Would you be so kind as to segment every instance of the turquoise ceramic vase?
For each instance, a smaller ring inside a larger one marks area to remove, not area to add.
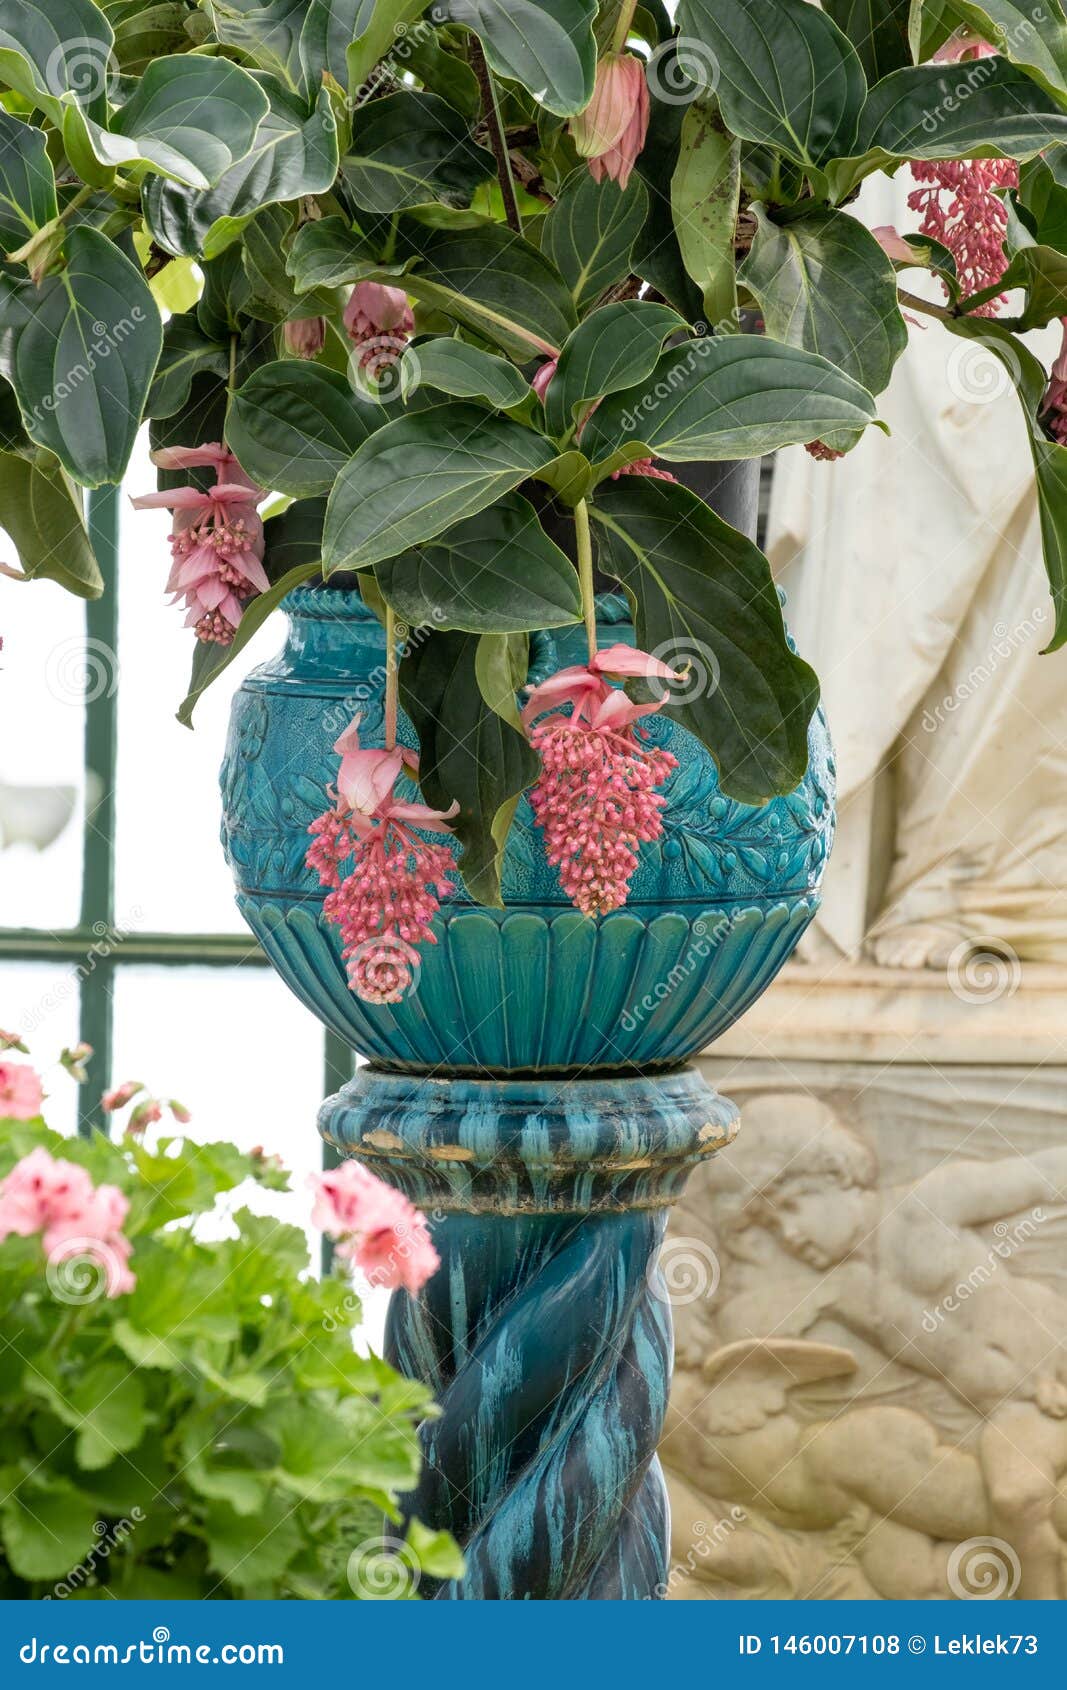
[[[655,1264],[668,1208],[692,1166],[730,1141],[737,1112],[684,1063],[734,1022],[774,978],[813,916],[833,830],[834,768],[822,715],[811,723],[809,772],[794,793],[755,809],[722,795],[711,757],[663,711],[650,730],[679,760],[667,787],[663,839],[643,851],[626,908],[596,920],[579,915],[563,897],[526,799],[521,801],[505,857],[503,910],[484,910],[459,893],[443,905],[414,990],[400,1005],[368,1006],[349,992],[337,932],[322,918],[322,890],[304,862],[309,822],[326,808],[338,762],[331,743],[358,710],[364,743],[382,743],[383,630],[355,592],[319,586],[289,595],[289,634],[282,652],[249,675],[236,697],[222,775],[223,843],[237,883],[239,906],[274,966],[304,1004],[369,1063],[319,1116],[323,1136],[405,1191],[429,1213],[442,1266],[418,1298],[394,1294],[387,1337],[389,1360],[433,1385],[443,1413],[425,1432],[426,1471],[409,1509],[427,1524],[452,1531],[466,1551],[465,1577],[420,1594],[472,1599],[646,1598],[664,1593],[667,1574],[666,1499],[655,1453],[672,1362],[669,1300]],[[535,674],[581,659],[580,630],[533,641]],[[633,639],[622,598],[599,600],[601,644]]]

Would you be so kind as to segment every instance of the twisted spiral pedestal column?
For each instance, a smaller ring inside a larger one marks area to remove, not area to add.
[[[431,1386],[442,1412],[423,1428],[424,1473],[407,1509],[429,1526],[451,1531],[465,1550],[465,1577],[420,1592],[443,1599],[643,1599],[659,1594],[667,1579],[668,1523],[665,1489],[655,1453],[666,1407],[672,1356],[671,1308],[655,1263],[670,1204],[680,1193],[691,1168],[731,1141],[738,1113],[692,1070],[619,1079],[432,1079],[366,1068],[321,1110],[320,1131],[341,1152],[358,1158],[428,1212],[442,1265],[418,1298],[394,1294],[387,1331],[387,1360]]]

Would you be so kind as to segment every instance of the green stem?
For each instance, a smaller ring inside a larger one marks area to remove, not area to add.
[[[523,225],[518,203],[506,134],[493,77],[480,42],[476,36],[472,36],[470,49],[471,63],[478,81],[482,100],[482,107],[497,168],[497,174],[507,223],[514,232],[523,235]]]
[[[577,542],[578,566],[584,618],[587,637],[589,661],[593,660],[598,652],[592,546],[588,505],[583,498],[573,507]]]
[[[913,295],[903,289],[898,289],[898,302],[901,307],[918,311],[943,321],[951,321],[957,315],[953,311]]]
[[[622,6],[613,37],[611,49],[613,53],[621,53],[625,47],[636,9],[638,0],[623,0]]]
[[[385,264],[393,263],[398,236],[399,218],[399,212],[392,212],[390,229],[382,250],[381,261]]]
[[[396,642],[396,619],[394,610],[387,604],[385,617],[386,666],[384,718],[385,745],[387,750],[395,749],[397,739],[398,689],[398,672]]]

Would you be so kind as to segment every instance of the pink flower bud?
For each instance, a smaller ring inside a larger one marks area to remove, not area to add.
[[[626,189],[636,159],[644,145],[649,121],[649,98],[643,61],[626,52],[607,54],[598,64],[593,95],[588,105],[569,121],[569,129],[578,154],[587,159],[595,180],[601,182],[606,175]]]
[[[305,359],[315,358],[324,348],[326,335],[326,325],[324,317],[317,316],[293,320],[285,323],[283,330],[283,341],[286,352],[293,356]]]
[[[113,1113],[123,1108],[139,1092],[144,1089],[142,1082],[126,1081],[110,1091],[103,1094],[101,1098],[101,1109],[107,1113]]]

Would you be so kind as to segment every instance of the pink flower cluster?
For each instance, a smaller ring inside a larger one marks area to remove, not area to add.
[[[523,718],[543,762],[542,774],[528,795],[537,821],[544,831],[547,861],[559,868],[562,887],[579,910],[588,915],[604,914],[625,904],[640,844],[653,842],[661,834],[664,797],[655,791],[678,764],[672,753],[640,744],[635,722],[662,707],[667,697],[639,706],[611,683],[611,678],[638,677],[678,680],[683,677],[647,653],[618,645],[599,652],[588,665],[565,668],[530,690]],[[571,705],[570,715],[557,708],[542,716],[545,707]]]
[[[0,1185],[0,1243],[12,1234],[25,1237],[41,1232],[43,1249],[49,1258],[69,1259],[73,1254],[97,1262],[104,1271],[107,1297],[113,1298],[133,1290],[137,1280],[127,1265],[132,1247],[121,1231],[128,1211],[128,1201],[118,1188],[107,1184],[94,1187],[87,1170],[65,1160],[53,1158],[44,1147],[37,1147],[22,1159]]]
[[[133,498],[134,509],[168,508],[175,513],[171,538],[172,566],[166,589],[187,608],[186,626],[192,627],[201,642],[230,645],[248,599],[268,589],[269,581],[262,564],[264,549],[263,525],[255,507],[265,493],[250,480],[228,449],[218,442],[200,446],[162,449],[152,453],[153,462],[164,469],[185,470],[197,467],[213,467],[217,484],[205,493],[192,485]]]
[[[0,1119],[28,1120],[40,1116],[43,1099],[42,1085],[37,1073],[30,1065],[0,1060]],[[25,1049],[21,1042],[9,1035],[10,1043],[7,1048]]]
[[[403,770],[417,771],[418,755],[403,746],[388,750],[360,747],[358,715],[333,746],[342,759],[338,775],[335,806],[314,820],[309,829],[314,841],[306,855],[307,864],[331,890],[324,901],[324,914],[340,928],[351,989],[365,1001],[377,1004],[399,1002],[413,984],[418,963],[417,945],[436,942],[430,925],[442,899],[455,889],[448,877],[455,864],[446,846],[427,843],[412,831],[413,826],[446,833],[457,806],[444,813],[397,797],[394,788]],[[351,859],[351,869],[344,877],[342,868]]]
[[[316,1195],[311,1222],[339,1242],[336,1254],[362,1271],[374,1285],[392,1289],[402,1286],[414,1295],[439,1267],[439,1257],[433,1246],[425,1218],[404,1195],[390,1187],[357,1162],[348,1160],[335,1170],[310,1176],[309,1183]]]
[[[1003,250],[1008,214],[999,191],[1018,186],[1018,166],[1014,160],[974,160],[970,161],[912,161],[911,172],[920,186],[908,194],[908,208],[921,213],[920,234],[937,240],[952,253],[965,298],[998,284],[1008,264]],[[1005,295],[997,297],[976,308],[974,316],[995,316]]]

